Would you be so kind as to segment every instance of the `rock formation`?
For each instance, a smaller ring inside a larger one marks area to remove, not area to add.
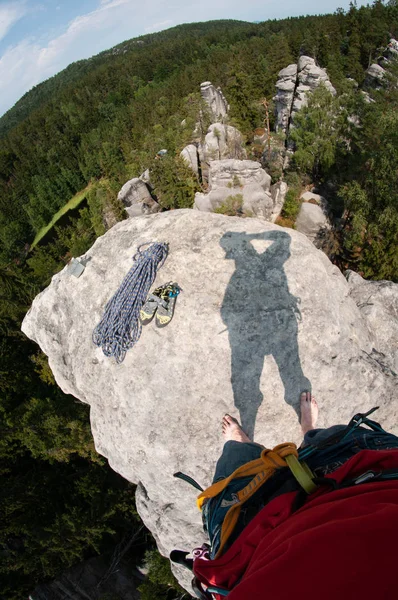
[[[259,216],[270,219],[274,208],[274,202],[270,191],[271,185],[271,178],[258,162],[247,160],[237,160],[229,159],[225,160],[215,160],[210,163],[209,178],[209,193],[195,193],[195,208],[202,211],[210,212],[226,203],[230,196],[242,195],[242,204],[241,209],[243,213]]]
[[[198,175],[199,173],[199,158],[198,151],[197,147],[193,144],[188,144],[190,145],[185,146],[181,152],[180,155],[191,169]]]
[[[387,47],[386,50],[385,57],[386,55],[387,60],[396,59],[398,58],[398,42],[395,38],[391,38]]]
[[[297,217],[295,225],[297,230],[307,236],[314,244],[318,246],[318,241],[320,242],[322,237],[324,237],[326,231],[332,229],[327,215],[319,205],[307,202],[303,202],[300,207],[300,211]]]
[[[279,72],[278,76],[278,80],[276,84],[277,93],[274,99],[275,103],[276,121],[276,130],[282,130],[285,134],[288,129],[289,123],[297,81],[297,64],[292,64]]]
[[[200,161],[202,177],[207,181],[209,176],[209,169],[211,162],[215,160],[232,159],[242,159],[246,158],[246,152],[243,146],[243,138],[241,133],[235,127],[218,123],[213,123],[209,128],[205,137],[204,142],[199,144],[198,151]]]
[[[208,106],[213,123],[221,121],[222,122],[228,114],[229,108],[227,101],[222,92],[221,88],[217,88],[210,82],[209,81],[201,83],[200,88],[201,96],[204,101]]]
[[[353,271],[347,271],[346,276],[350,290],[350,296],[355,302],[367,325],[370,337],[373,339],[373,343],[378,355],[380,363],[386,367],[386,373],[391,368],[398,375],[398,285],[388,281],[367,281]]]
[[[150,214],[158,212],[161,208],[158,203],[154,200],[146,183],[140,178],[133,178],[124,184],[118,194],[118,200],[122,201],[130,217],[133,217],[144,214]]]
[[[86,269],[80,278],[70,277],[66,268],[52,278],[51,285],[36,298],[22,325],[24,333],[40,345],[61,388],[91,406],[90,417],[96,448],[123,477],[137,484],[137,508],[165,556],[174,547],[189,550],[203,541],[200,514],[195,505],[196,491],[184,482],[173,479],[173,472],[183,471],[207,486],[211,481],[216,461],[221,451],[220,420],[226,411],[239,418],[258,441],[270,447],[285,441],[302,442],[297,414],[299,391],[311,387],[320,404],[320,427],[347,422],[354,413],[380,406],[375,418],[398,435],[396,412],[397,378],[383,364],[381,353],[392,360],[391,349],[397,348],[396,303],[398,286],[346,281],[338,269],[299,232],[281,228],[260,219],[242,219],[190,210],[179,210],[144,216],[120,222],[99,239],[86,254]],[[138,245],[149,240],[170,242],[170,254],[154,285],[173,279],[185,290],[179,296],[173,321],[167,328],[145,327],[140,340],[120,365],[109,359],[92,342],[91,335],[106,306],[130,267]],[[388,299],[385,326],[381,327],[376,313]],[[188,588],[190,578],[177,569],[180,581]]]
[[[275,184],[271,186],[271,197],[272,195],[274,205],[272,214],[269,220],[274,223],[281,213],[284,203],[285,199],[288,189],[288,185],[284,181],[280,181]]]
[[[321,83],[335,96],[336,90],[332,85],[326,71],[317,66],[313,58],[306,56],[301,56],[297,65],[292,64],[279,72],[277,84],[276,83],[277,93],[275,97],[276,127],[276,131],[280,130],[287,134],[290,126],[294,123],[294,114],[307,104],[308,94],[312,93]]]
[[[366,72],[366,76],[364,86],[379,89],[382,87],[384,77],[386,72],[385,69],[378,64],[374,63],[368,68]]]

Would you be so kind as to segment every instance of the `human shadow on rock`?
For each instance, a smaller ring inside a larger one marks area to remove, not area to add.
[[[309,380],[304,376],[300,361],[298,343],[298,320],[302,320],[299,308],[300,299],[290,293],[284,265],[290,256],[290,235],[282,231],[273,231],[256,234],[250,234],[239,232],[227,232],[222,236],[220,243],[226,254],[226,259],[235,260],[235,270],[227,286],[221,309],[221,316],[228,330],[231,353],[231,378],[235,406],[239,410],[242,426],[252,440],[258,410],[263,400],[263,395],[260,389],[260,380],[266,355],[272,355],[278,367],[280,376],[284,386],[285,401],[299,413],[299,396],[301,391],[312,389]],[[272,242],[263,253],[257,252],[252,243],[253,239]]]

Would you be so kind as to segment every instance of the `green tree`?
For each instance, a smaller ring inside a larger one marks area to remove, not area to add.
[[[295,126],[290,133],[290,137],[296,148],[293,161],[302,172],[309,173],[316,178],[328,171],[334,163],[339,140],[340,124],[339,107],[338,102],[327,89],[324,85],[320,85],[310,97],[307,105],[295,115]]]

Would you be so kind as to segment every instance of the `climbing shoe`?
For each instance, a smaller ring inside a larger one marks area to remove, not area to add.
[[[168,284],[164,285],[157,288],[151,293],[148,296],[143,306],[140,311],[140,320],[143,325],[149,324],[153,319],[158,308],[159,304],[161,300],[161,295]]]
[[[160,300],[156,314],[156,326],[160,328],[167,326],[173,318],[175,307],[177,297],[182,290],[176,283],[169,282],[171,283],[165,285],[161,294]]]

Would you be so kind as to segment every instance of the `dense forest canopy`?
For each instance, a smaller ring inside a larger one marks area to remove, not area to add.
[[[299,116],[293,138],[297,150],[288,181],[306,180],[329,184],[343,220],[340,244],[350,262],[368,277],[398,280],[398,112],[397,67],[393,63],[382,89],[371,91],[371,102],[365,101],[361,89],[368,66],[376,61],[392,37],[398,37],[398,2],[376,0],[371,6],[338,11],[333,15],[301,17],[254,24],[228,20],[184,25],[126,42],[87,61],[79,61],[27,93],[0,121],[0,323],[1,333],[0,468],[2,479],[0,495],[0,595],[10,599],[25,598],[38,582],[53,577],[71,564],[105,550],[130,528],[140,527],[134,506],[133,487],[113,474],[94,450],[86,407],[59,391],[44,357],[20,332],[20,323],[34,296],[71,257],[84,253],[97,237],[123,216],[123,208],[116,199],[118,190],[125,181],[152,166],[154,184],[164,207],[191,206],[198,183],[178,157],[183,146],[189,141],[201,106],[199,84],[208,80],[221,87],[231,106],[231,119],[250,142],[253,130],[264,125],[262,98],[273,98],[278,72],[303,54],[314,57],[320,66],[326,68],[338,93],[335,99],[320,88]],[[69,199],[90,184],[86,201],[31,252],[28,247],[37,233]],[[162,162],[153,160],[159,148],[168,148],[168,157]]]

